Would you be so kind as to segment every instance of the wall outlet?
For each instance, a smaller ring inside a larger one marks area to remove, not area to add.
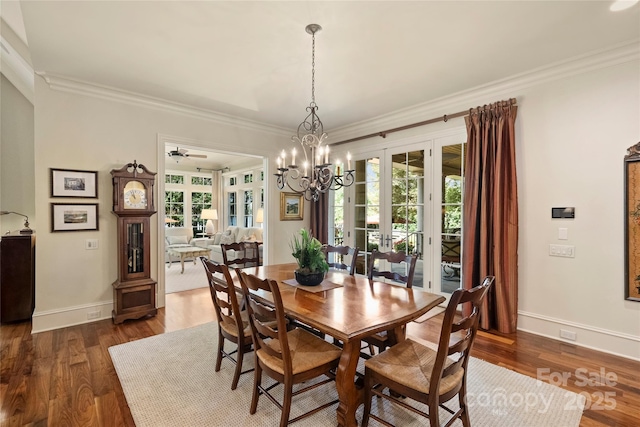
[[[100,318],[101,314],[101,312],[99,309],[98,311],[88,312],[87,315],[87,320],[91,320]]]
[[[568,340],[575,341],[577,340],[577,333],[570,331],[562,329],[560,329],[560,337]]]
[[[85,249],[88,250],[94,250],[98,249],[98,240],[96,239],[86,239],[85,242]]]

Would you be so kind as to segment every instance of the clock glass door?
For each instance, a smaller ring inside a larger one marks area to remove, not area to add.
[[[129,276],[137,273],[143,273],[145,269],[144,262],[144,222],[133,222],[127,224],[126,232],[127,240],[127,272]]]

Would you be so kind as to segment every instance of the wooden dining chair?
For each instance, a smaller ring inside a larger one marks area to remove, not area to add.
[[[403,252],[380,252],[374,249],[371,253],[368,269],[368,279],[372,280],[378,277],[383,277],[391,280],[395,283],[406,286],[408,288],[412,288],[414,274],[417,261],[417,254],[408,255]],[[370,355],[361,352],[361,356],[367,358],[375,353],[374,348],[377,348],[379,352],[394,344],[390,338],[390,331],[383,331],[364,338],[363,340],[368,346]],[[375,267],[376,261],[384,260],[391,264],[390,270],[381,270]],[[398,267],[394,271],[394,265],[398,266],[406,272],[406,275],[401,273],[397,270]]]
[[[241,374],[249,372],[254,369],[242,371],[242,366],[244,354],[252,350],[252,340],[247,311],[241,311],[234,284],[227,266],[210,261],[204,257],[200,257],[205,269],[218,324],[218,344],[215,371],[220,371],[222,359],[227,358],[236,365],[231,387],[232,391],[236,388]],[[236,344],[236,348],[228,354],[224,349],[225,339]],[[232,357],[237,353],[236,360]]]
[[[243,272],[237,269],[247,308],[255,352],[255,371],[254,386],[250,410],[250,415],[256,412],[259,396],[264,394],[281,409],[280,427],[290,424],[338,402],[338,400],[326,403],[291,420],[289,418],[292,400],[294,396],[335,380],[335,374],[341,353],[341,349],[300,328],[288,330],[279,288],[276,281],[267,279],[262,280],[257,277]],[[283,384],[284,390],[282,404],[269,392],[276,384]],[[293,386],[323,375],[329,378],[304,387],[293,392]],[[262,387],[262,372],[278,382],[270,387]],[[258,291],[270,293],[272,304],[268,305],[254,293]],[[277,327],[272,327],[275,319]]]
[[[223,261],[225,265],[231,268],[258,267],[260,264],[259,243],[255,242],[238,242],[240,243],[225,244],[221,244],[221,249],[223,257]],[[235,257],[231,258],[229,251],[234,250]]]
[[[408,255],[401,251],[397,252],[392,251],[386,252],[380,252],[374,248],[370,255],[370,261],[368,267],[368,276],[370,280],[379,277],[383,277],[404,285],[408,288],[412,287],[417,260],[417,254]],[[391,270],[381,270],[375,266],[376,261],[386,261],[391,264]],[[393,269],[394,264],[399,266],[407,273],[405,274]]]
[[[347,246],[333,246],[328,244],[322,246],[322,252],[324,253],[330,268],[343,270],[347,270],[350,275],[354,275],[357,258],[359,252],[359,248],[354,248]],[[351,263],[348,265],[343,262],[345,256],[351,256]],[[331,255],[332,253],[334,258],[330,260]]]
[[[392,424],[371,413],[371,402],[374,395],[396,403],[413,412],[428,418],[432,427],[439,426],[439,408],[443,409],[453,415],[444,425],[448,426],[460,418],[464,427],[471,427],[466,400],[466,389],[469,355],[478,329],[479,311],[488,291],[494,280],[494,276],[487,276],[482,284],[470,290],[457,289],[452,295],[444,315],[437,351],[410,339],[407,339],[375,356],[365,362],[365,403],[362,426],[367,427],[370,417],[386,425]],[[428,405],[428,413],[408,404],[408,399],[400,400],[398,396],[406,397]],[[456,316],[459,304],[470,306],[470,315],[457,321]],[[459,410],[453,410],[443,404],[458,396]],[[382,393],[385,388],[390,389],[388,394]]]

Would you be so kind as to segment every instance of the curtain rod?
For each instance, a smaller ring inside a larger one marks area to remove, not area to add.
[[[450,114],[446,114],[441,117],[431,119],[382,131],[366,135],[353,138],[330,144],[332,146],[353,142],[378,136],[386,138],[387,134],[430,124],[442,121],[447,122],[449,119],[461,117],[470,114],[473,109],[472,107],[468,110]],[[512,98],[507,101],[512,105],[516,105],[516,98]],[[505,102],[506,101],[499,101],[493,104]],[[484,108],[488,107],[486,104]],[[478,109],[484,107],[477,107]]]

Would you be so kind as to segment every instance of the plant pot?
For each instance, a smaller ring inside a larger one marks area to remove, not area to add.
[[[297,282],[301,285],[308,286],[314,286],[319,285],[323,281],[325,274],[324,272],[305,273],[301,273],[295,270],[295,278]]]

